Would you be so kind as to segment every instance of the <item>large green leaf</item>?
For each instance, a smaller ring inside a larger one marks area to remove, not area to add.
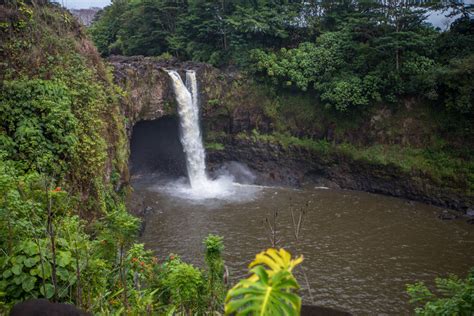
[[[12,274],[12,272],[9,268],[8,270],[5,270],[2,275],[4,279],[5,279],[9,278]]]
[[[225,311],[226,315],[232,314],[239,315],[299,315],[301,308],[301,298],[294,292],[299,288],[298,284],[291,271],[298,264],[302,261],[302,257],[292,260],[290,254],[284,250],[270,249],[257,255],[256,260],[252,262],[250,266],[255,266],[251,271],[253,274],[249,278],[242,280],[233,288],[228,293],[226,299]],[[269,268],[267,271],[265,267]]]
[[[35,273],[35,274],[31,272],[30,270],[30,273],[32,275],[37,275],[42,278],[45,279],[47,279],[51,277],[52,269],[50,264],[48,263],[44,263],[43,265],[39,265],[35,268],[31,270],[36,270]]]
[[[57,272],[57,274],[60,280],[65,281],[69,281],[70,275],[68,270],[64,268],[60,267],[58,267]]]
[[[42,295],[46,297],[47,299],[51,298],[54,294],[54,286],[51,284],[46,284],[45,286],[46,290],[46,294],[42,285],[40,288],[40,291]]]
[[[38,261],[39,263],[40,257],[38,256],[34,256],[36,257],[32,257],[25,259],[23,263],[24,263],[25,267],[30,268],[34,266]]]
[[[248,266],[251,268],[258,265],[266,265],[270,270],[268,271],[269,275],[276,273],[282,270],[286,270],[291,272],[294,267],[303,261],[303,257],[301,256],[295,259],[291,259],[291,254],[285,250],[281,249],[277,250],[273,248],[267,250],[256,255],[255,260]]]
[[[261,265],[251,270],[259,278],[257,282],[247,279],[242,281],[228,293],[225,309],[226,314],[247,315],[299,315],[301,307],[301,298],[291,291],[298,289],[298,285],[295,279],[290,272],[284,270],[274,274],[270,277],[265,269]]]
[[[22,283],[22,287],[24,291],[29,292],[35,287],[35,284],[37,279],[36,278],[31,276],[27,276],[23,281]]]
[[[32,241],[26,241],[28,242],[25,242],[21,245],[23,252],[29,256],[32,256],[38,254],[39,252],[38,246]]]
[[[71,252],[67,251],[60,251],[58,254],[57,258],[57,262],[58,266],[62,267],[66,267],[71,261],[72,260],[72,256]]]
[[[23,265],[21,264],[15,264],[11,269],[12,273],[16,275],[20,275],[22,272]]]

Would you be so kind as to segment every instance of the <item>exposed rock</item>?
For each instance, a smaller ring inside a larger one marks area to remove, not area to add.
[[[321,154],[307,149],[293,146],[284,147],[280,145],[239,138],[230,138],[225,140],[225,150],[208,151],[208,161],[211,167],[216,166],[225,161],[238,161],[246,164],[258,173],[257,182],[270,185],[281,184],[292,186],[299,186],[310,183],[315,185],[364,191],[400,197],[458,210],[464,211],[474,205],[474,197],[466,192],[461,191],[457,183],[446,183],[441,187],[428,176],[416,171],[407,172],[394,165],[382,165],[353,159],[347,156],[340,154],[330,156]]]
[[[469,217],[473,217],[474,219],[474,209],[472,208],[470,208],[466,210],[466,215]]]
[[[44,299],[29,299],[29,300],[19,303],[13,307],[10,313],[10,316],[23,316],[28,315],[32,316],[53,315],[85,316],[89,316],[93,314],[83,311],[71,304],[49,302],[48,300]]]
[[[351,316],[352,314],[348,312],[331,308],[321,306],[311,305],[303,305],[301,309],[301,316]]]
[[[243,77],[237,72],[232,71],[225,73],[207,64],[194,62],[179,62],[174,59],[165,60],[151,57],[135,56],[131,57],[113,56],[107,60],[114,68],[115,82],[121,86],[126,92],[126,98],[123,103],[123,109],[129,124],[129,135],[134,124],[139,121],[157,119],[163,116],[177,113],[174,95],[169,77],[165,70],[170,69],[177,70],[184,79],[185,71],[191,69],[196,71],[200,92],[201,114],[204,119],[204,125],[208,131],[224,131],[228,133],[237,133],[243,131],[247,131],[257,128],[263,132],[271,131],[270,120],[263,112],[261,105],[265,100],[261,92],[253,90],[251,86],[245,86],[248,80]]]
[[[458,218],[458,215],[454,214],[448,210],[443,210],[439,216],[438,214],[438,218],[442,220],[453,220]]]

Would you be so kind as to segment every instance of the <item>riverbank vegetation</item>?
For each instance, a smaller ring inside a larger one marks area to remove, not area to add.
[[[224,312],[224,300],[228,287],[224,282],[223,242],[221,237],[210,235],[204,242],[206,268],[198,268],[184,262],[176,255],[170,255],[162,261],[136,241],[141,221],[126,211],[124,200],[128,188],[121,186],[127,171],[128,152],[124,117],[118,103],[124,92],[114,84],[110,73],[85,35],[84,30],[64,8],[46,1],[13,1],[0,5],[4,20],[0,25],[1,39],[0,138],[0,314],[6,314],[17,303],[30,299],[45,298],[55,302],[68,302],[97,315],[198,314]],[[298,285],[290,271],[284,270],[278,278],[280,288],[274,288],[272,293],[285,295],[287,288],[297,289]],[[301,306],[299,297],[294,293],[289,309],[295,316]],[[253,276],[251,281],[257,285],[265,281],[264,287],[272,287],[273,281]],[[258,261],[256,269],[262,274],[269,275]],[[284,309],[287,301],[283,297],[277,305]],[[247,296],[243,294],[231,297],[228,301]],[[282,282],[292,283],[282,287]],[[290,258],[288,253],[284,252],[286,259]]]

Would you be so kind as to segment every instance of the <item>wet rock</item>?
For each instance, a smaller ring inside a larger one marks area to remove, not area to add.
[[[303,305],[301,309],[301,316],[348,316],[352,315],[351,313],[344,311],[326,307],[313,305]]]
[[[474,218],[474,210],[473,208],[469,208],[466,212],[466,216]]]
[[[438,216],[439,219],[444,220],[453,220],[458,218],[458,215],[455,214],[447,210],[443,210]]]

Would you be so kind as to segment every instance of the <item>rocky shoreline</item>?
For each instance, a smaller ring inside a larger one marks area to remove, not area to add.
[[[382,165],[356,160],[344,155],[325,155],[297,146],[291,146],[285,147],[279,144],[257,141],[250,139],[234,138],[225,139],[223,150],[208,150],[207,158],[211,170],[221,163],[227,161],[238,161],[246,164],[258,174],[257,180],[260,184],[297,186],[311,185],[371,192],[418,201],[467,213],[474,206],[474,197],[460,193],[458,187],[445,184],[442,188],[426,175],[418,171],[407,172],[394,165]]]

